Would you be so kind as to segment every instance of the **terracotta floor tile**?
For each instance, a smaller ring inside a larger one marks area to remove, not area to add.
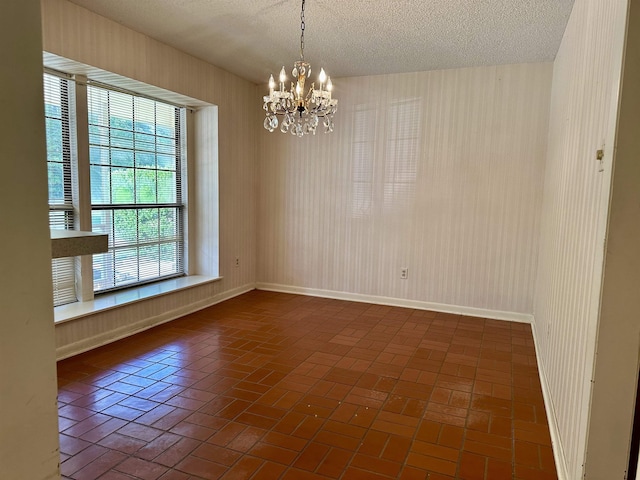
[[[511,463],[497,460],[492,458],[488,458],[486,478],[493,480],[512,480],[512,472],[513,468]]]
[[[384,475],[391,477],[397,477],[403,465],[400,463],[359,454],[356,454],[351,461],[350,465],[355,468]]]
[[[316,471],[320,475],[326,478],[339,478],[345,470],[346,467],[349,463],[353,456],[353,452],[337,448],[331,448],[331,449],[321,462]]]
[[[170,447],[182,439],[180,436],[170,433],[164,433],[150,442],[143,442],[143,446],[137,450],[136,455],[137,457],[148,460],[153,460]],[[121,437],[130,438],[123,436]]]
[[[315,471],[331,448],[326,445],[314,442],[310,442],[302,452],[294,463],[294,466],[299,469],[311,471]]]
[[[142,480],[156,480],[165,473],[167,472],[167,468],[163,466],[140,459],[132,457],[129,457],[128,459],[118,465],[115,469],[121,472],[126,473]]]
[[[441,430],[442,424],[434,421],[423,420],[419,426],[416,435],[416,439],[427,442],[432,443],[437,443]]]
[[[486,465],[487,461],[486,457],[467,452],[462,452],[459,467],[458,475],[461,480],[485,480]]]
[[[287,468],[286,466],[270,462],[265,462],[261,468],[257,471],[253,477],[251,477],[251,480],[269,480],[278,479]]]
[[[428,477],[428,473],[424,470],[409,466],[405,466],[399,477],[398,476],[399,480],[426,480],[429,478],[437,478],[434,476]],[[451,476],[447,478],[452,478]]]
[[[160,418],[152,424],[154,428],[165,430],[169,430],[186,418],[190,416],[192,412],[190,410],[179,408],[175,408],[174,410]]]
[[[222,446],[226,446],[232,441],[242,432],[248,427],[234,422],[230,422],[223,427],[216,433],[208,439],[208,442],[218,445]]]
[[[211,444],[203,443],[191,453],[191,455],[206,459],[223,465],[230,466],[234,464],[242,455],[237,452],[217,446]]]
[[[131,454],[148,445],[145,441],[122,435],[116,432],[114,432],[104,437],[98,441],[98,444],[112,450],[122,452],[127,454]]]
[[[277,446],[291,450],[299,452],[303,451],[308,443],[306,440],[278,433],[279,432],[267,432],[261,440],[265,443]]]
[[[458,461],[460,453],[458,449],[443,446],[419,441],[415,441],[411,446],[411,452],[454,462]]]
[[[169,432],[179,435],[203,441],[205,441],[209,438],[216,433],[216,430],[203,426],[185,421],[179,423],[169,430],[171,431]]]
[[[342,480],[389,480],[390,477],[363,470],[357,469],[353,467],[349,467],[342,476]]]
[[[112,417],[98,413],[77,423],[72,427],[65,430],[65,434],[77,437],[80,437],[99,426],[104,424],[114,419]]]
[[[119,428],[118,433],[135,438],[146,441],[151,441],[163,433],[162,431],[157,429],[135,423],[129,423],[120,429]]]
[[[315,440],[321,443],[338,448],[345,449],[353,451],[360,445],[360,440],[356,438],[335,433],[330,431],[324,430],[320,430],[316,436],[315,435]]]
[[[248,452],[252,455],[269,461],[286,465],[290,465],[294,461],[297,456],[297,452],[261,442],[259,442]]]
[[[95,480],[125,460],[128,456],[123,453],[113,450],[109,450],[103,455],[94,460],[78,471],[73,474],[73,478],[76,480]]]
[[[516,464],[528,467],[539,468],[540,466],[540,460],[539,449],[537,444],[516,440],[515,443],[515,455],[514,459]]]
[[[72,475],[76,472],[107,452],[109,451],[104,447],[97,445],[91,445],[73,456],[62,463],[60,467],[62,475]]]
[[[108,435],[114,432],[128,423],[126,421],[119,418],[111,418],[95,428],[80,436],[84,440],[95,443],[98,442]]]
[[[453,475],[456,473],[457,463],[434,457],[426,456],[418,453],[410,452],[406,460],[407,465],[413,466],[437,473],[442,473],[448,475]]]
[[[68,455],[72,456],[89,447],[91,443],[74,437],[63,434],[59,435],[60,448],[61,452]]]
[[[136,418],[136,423],[143,424],[149,426],[168,415],[175,410],[175,407],[167,405],[159,405],[142,415]]]
[[[160,480],[193,480],[194,477],[193,477],[188,474],[180,472],[176,470],[169,470],[164,474],[157,479]]]
[[[254,291],[133,336],[58,363],[60,456],[63,478],[78,480],[201,480],[205,479],[273,480],[355,479],[446,480],[557,480],[530,326],[433,312],[269,292]]]
[[[235,421],[244,424],[264,429],[271,429],[278,423],[276,419],[253,414],[246,411],[239,414],[235,419]]]
[[[512,439],[506,436],[502,436],[471,430],[467,430],[465,437],[465,443],[468,441],[472,441],[486,444],[494,447],[498,447],[506,449],[512,449]]]
[[[115,470],[110,470],[104,475],[100,477],[100,480],[131,480],[132,477],[129,476],[119,472]],[[72,480],[70,477],[62,477],[63,480],[67,479]]]
[[[188,456],[177,465],[175,467],[176,470],[183,472],[188,473],[197,477],[209,480],[215,480],[220,478],[227,472],[227,467],[211,461],[195,456]]]
[[[388,442],[382,453],[381,458],[388,460],[403,463],[408,453],[412,443],[412,439],[394,435],[390,435]]]
[[[65,405],[59,409],[59,416],[74,420],[79,422],[95,415],[94,411],[84,408],[76,406],[70,405]]]
[[[541,471],[537,469],[525,467],[526,466],[515,465],[515,480],[556,480],[557,478],[555,473]]]
[[[358,449],[358,452],[366,455],[375,456],[380,456],[384,450],[391,435],[384,432],[373,430],[369,430],[364,436]]]
[[[173,467],[188,455],[202,443],[195,440],[183,437],[175,443],[170,446],[152,460],[155,462],[168,467]]]
[[[327,478],[326,476],[314,474],[306,471],[300,470],[293,468],[288,469],[282,477],[279,477],[283,480],[323,480]]]
[[[258,469],[263,464],[263,460],[255,457],[248,456],[244,456],[220,478],[224,480],[248,480]]]
[[[249,426],[245,426],[244,430],[230,442],[227,444],[227,448],[237,451],[243,452],[247,452],[253,448],[257,442],[261,440],[267,431],[257,427]]]

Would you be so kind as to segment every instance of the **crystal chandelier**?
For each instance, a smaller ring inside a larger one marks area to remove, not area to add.
[[[325,129],[325,134],[334,130],[333,117],[337,109],[337,100],[332,98],[332,84],[331,80],[322,68],[318,77],[319,88],[315,89],[315,83],[305,92],[305,84],[311,73],[311,65],[304,60],[305,0],[302,0],[301,21],[300,60],[295,62],[291,75],[297,80],[296,85],[292,82],[289,92],[285,88],[287,78],[284,65],[281,70],[279,77],[279,89],[276,89],[276,84],[272,74],[269,80],[269,95],[264,97],[263,107],[266,112],[264,127],[271,133],[280,126],[280,131],[301,137],[306,134],[315,134],[318,126],[321,121]],[[282,117],[279,123],[278,116]]]

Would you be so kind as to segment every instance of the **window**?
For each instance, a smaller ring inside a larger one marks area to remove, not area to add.
[[[159,101],[92,82],[86,86],[78,86],[78,92],[86,92],[87,110],[77,111],[71,104],[74,81],[45,74],[45,114],[47,125],[47,153],[51,228],[74,228],[74,216],[83,211],[90,212],[91,224],[82,228],[109,234],[109,249],[107,253],[94,255],[88,272],[93,271],[93,291],[98,293],[183,275],[184,267],[182,176],[185,109]],[[59,291],[54,300],[55,306],[75,301],[77,295],[74,274],[74,258],[53,260],[54,289]],[[71,147],[75,144],[70,125],[78,124],[77,131],[88,131],[88,152],[76,151]],[[89,189],[90,193],[84,201],[74,197],[74,192]]]
[[[94,288],[96,292],[182,274],[183,247],[181,181],[181,109],[153,100],[94,86],[88,86],[88,103],[92,220],[93,232],[109,233],[109,249],[107,253],[93,256]]]
[[[65,229],[74,229],[74,210],[72,199],[71,148],[70,123],[70,92],[74,86],[67,79],[45,74],[44,79],[45,116],[47,155],[49,214],[50,228]],[[76,301],[74,259],[70,258],[52,259],[52,268],[54,305],[60,305]]]

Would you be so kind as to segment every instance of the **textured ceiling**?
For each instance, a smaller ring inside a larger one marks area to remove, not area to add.
[[[430,70],[471,66],[550,61],[554,59],[572,8],[573,0],[306,0],[305,58],[317,70],[321,66],[333,77],[369,75]],[[277,74],[283,64],[289,70],[299,55],[301,0],[71,0],[72,2],[254,82],[266,83],[270,73]]]

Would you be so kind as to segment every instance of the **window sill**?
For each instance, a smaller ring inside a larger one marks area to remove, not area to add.
[[[104,311],[121,307],[126,305],[202,285],[215,282],[223,278],[198,275],[192,275],[168,280],[101,295],[92,301],[71,303],[54,308],[54,323],[58,324],[84,317]]]

